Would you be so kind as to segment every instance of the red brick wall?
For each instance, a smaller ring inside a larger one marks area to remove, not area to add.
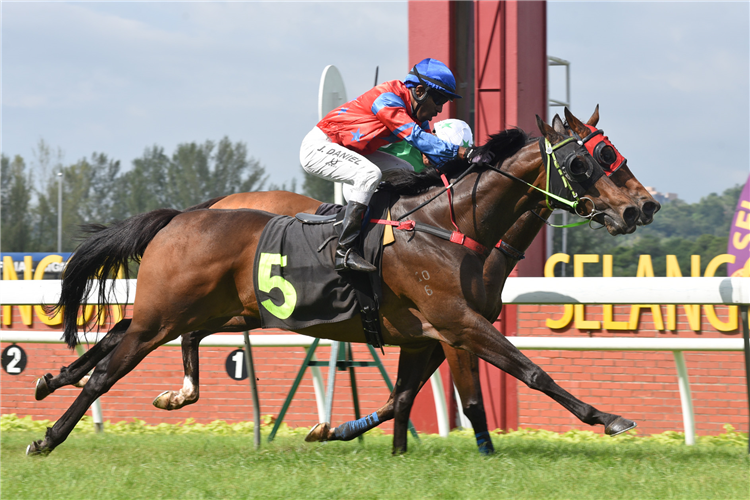
[[[683,429],[675,363],[671,352],[603,352],[525,351],[526,355],[548,372],[558,383],[579,398],[604,411],[620,414],[637,421],[642,435]],[[162,347],[153,353],[102,398],[104,418],[115,422],[136,417],[154,425],[161,422],[174,423],[190,418],[205,423],[218,419],[233,422],[253,420],[249,381],[234,381],[225,372],[225,359],[235,348],[201,347],[201,397],[198,403],[173,412],[158,410],[150,403],[163,390],[178,390],[182,385],[182,365],[179,347]],[[690,379],[698,434],[718,434],[727,422],[740,430],[747,430],[748,414],[742,353],[688,353],[685,357]],[[30,358],[22,375],[11,376],[3,371],[0,380],[0,413],[55,420],[66,410],[78,393],[77,388],[63,388],[39,403],[33,399],[34,380],[45,372],[55,373],[77,357],[64,345],[20,344]],[[255,348],[254,353],[263,415],[277,415],[304,357],[303,348]],[[563,432],[572,429],[590,429],[544,395],[518,383],[519,425]],[[563,306],[519,306],[518,332],[519,336],[589,336],[573,328],[552,331],[544,325],[546,318],[559,318]],[[387,400],[388,392],[376,368],[358,368],[356,373],[362,414],[371,413]],[[654,331],[649,312],[643,312],[638,333],[595,331],[593,336],[686,337],[739,337],[739,331],[723,334],[712,329],[705,319],[701,333],[689,331],[686,324],[678,323],[679,333]],[[312,425],[318,421],[312,378],[308,371],[284,421],[294,427]],[[354,417],[348,372],[339,371],[334,404],[334,424]],[[429,384],[419,396],[413,414],[413,422],[422,432],[437,432],[431,388]],[[394,383],[397,368],[398,348],[387,348],[383,361]],[[354,345],[354,357],[358,360],[370,360],[366,346]],[[601,320],[601,307],[588,306],[585,319]],[[630,306],[615,306],[615,319],[626,319]],[[328,360],[329,348],[321,346],[316,353],[317,360]],[[726,308],[716,307],[719,318],[726,320]],[[382,425],[384,431],[391,432],[392,424]],[[16,322],[10,329],[26,328]],[[322,368],[323,378],[327,381],[327,368]]]
[[[682,414],[674,355],[670,352],[525,351],[526,355],[545,370],[564,388],[580,399],[603,411],[619,414],[638,422],[640,434],[651,434],[672,430],[683,431]],[[748,405],[742,352],[685,352],[684,356],[691,388],[697,434],[721,434],[723,424],[730,424],[739,430],[748,431]],[[544,395],[519,384],[519,426],[524,427],[539,427],[560,432],[572,429],[591,429]],[[690,331],[678,305],[678,332],[661,332],[654,329],[651,313],[643,311],[638,332],[611,332],[596,330],[590,334],[596,337],[657,337],[664,338],[687,337],[696,338],[741,337],[740,331],[721,333],[712,328],[704,316],[701,333]],[[547,318],[560,318],[564,306],[519,306],[519,336],[589,336],[589,332],[582,332],[574,328],[552,331],[544,325]],[[601,306],[586,306],[586,320],[602,320]],[[614,306],[616,320],[627,320],[631,306]],[[716,306],[717,315],[722,321],[727,321],[728,307]],[[666,308],[662,305],[662,314],[666,316]]]

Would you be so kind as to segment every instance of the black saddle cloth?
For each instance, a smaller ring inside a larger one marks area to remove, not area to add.
[[[359,313],[359,306],[354,289],[350,282],[349,272],[339,273],[334,270],[334,255],[341,224],[305,224],[293,217],[277,215],[266,225],[260,239],[254,265],[254,287],[260,308],[262,327],[296,330],[320,324],[333,323],[347,320]],[[382,253],[383,224],[364,224],[359,240],[363,256],[380,269]],[[365,220],[373,218],[384,219],[387,211],[388,197],[376,194],[371,202],[369,212]]]

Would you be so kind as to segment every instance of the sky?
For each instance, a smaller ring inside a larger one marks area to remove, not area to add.
[[[293,178],[303,181],[298,157],[300,141],[317,121],[318,86],[323,69],[331,63],[341,71],[349,100],[371,88],[378,66],[378,82],[405,78],[407,71],[408,27],[407,2],[12,2],[2,1],[2,113],[1,150],[7,156],[20,155],[33,165],[40,140],[61,154],[62,163],[67,165],[98,152],[121,161],[124,170],[149,147],[159,145],[170,155],[179,143],[230,140],[247,144],[248,152],[264,166],[270,183],[289,186]],[[547,54],[571,61],[571,111],[584,119],[600,104],[600,126],[623,154],[640,182],[693,203],[747,180],[750,169],[750,4],[746,2],[548,2]],[[550,69],[550,98],[565,99],[562,68]]]

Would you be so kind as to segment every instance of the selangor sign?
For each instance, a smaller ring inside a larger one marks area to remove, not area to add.
[[[615,319],[613,305],[603,305],[602,321],[585,319],[586,306],[582,304],[567,304],[561,317],[546,319],[546,326],[552,329],[560,329],[568,327],[572,320],[574,328],[582,330],[638,331],[641,313],[646,310],[651,313],[655,329],[660,331],[669,330],[673,331],[677,330],[678,305],[674,304],[666,304],[666,322],[660,304],[632,305],[627,318]],[[710,325],[720,332],[738,332],[739,322],[739,306],[728,306],[728,317],[725,322],[718,316],[714,305],[680,305],[687,318],[689,328],[696,332],[701,331],[703,312]],[[600,254],[578,254],[573,256],[574,270],[574,277],[583,277],[585,264],[596,264],[600,262]],[[719,265],[735,263],[735,255],[723,254],[712,259],[705,268],[704,277],[714,277]],[[558,253],[551,256],[545,263],[544,277],[554,277],[554,268],[559,263],[570,263],[569,254]],[[650,255],[640,255],[636,277],[654,277],[652,259]],[[666,255],[666,277],[683,277],[676,255]],[[613,255],[601,255],[602,277],[613,277]],[[701,255],[691,255],[690,277],[701,277]]]
[[[734,262],[727,264],[727,275],[731,277],[750,277],[750,177],[748,183],[747,181],[740,195],[728,240],[727,253],[735,257]]]

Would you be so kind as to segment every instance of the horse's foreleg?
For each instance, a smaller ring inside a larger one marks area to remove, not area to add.
[[[452,348],[446,344],[442,344],[445,356],[449,364],[456,388],[461,398],[463,412],[470,421],[474,430],[479,452],[486,455],[494,453],[494,448],[489,434],[479,375],[479,360],[477,356],[467,351]]]
[[[199,397],[199,345],[202,339],[214,332],[206,330],[201,330],[182,335],[181,348],[184,371],[184,378],[183,387],[178,391],[165,391],[158,395],[151,404],[158,408],[168,410],[175,410],[194,403],[198,401]]]
[[[119,322],[98,342],[70,365],[62,368],[57,376],[47,373],[36,381],[35,394],[35,399],[40,401],[56,390],[67,385],[82,386],[86,383],[82,379],[106,356],[120,343],[123,334],[131,323],[131,319],[124,319]]]
[[[454,337],[454,346],[461,345],[478,356],[523,382],[532,389],[540,391],[547,395],[564,407],[583,422],[592,425],[600,424],[605,426],[605,432],[609,435],[616,435],[636,427],[636,423],[618,415],[602,412],[576,398],[557,384],[547,373],[524,355],[486,320],[477,315],[464,318],[460,329],[461,335]],[[448,336],[451,332],[445,332]]]

